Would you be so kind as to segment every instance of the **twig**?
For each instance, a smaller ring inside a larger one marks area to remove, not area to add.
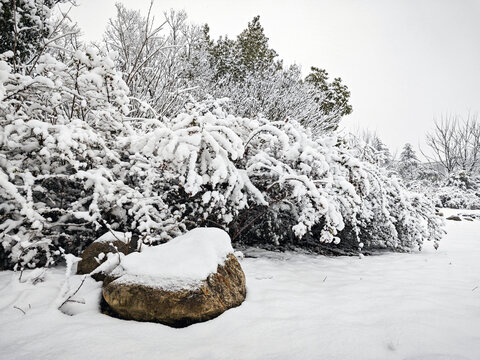
[[[123,242],[125,241],[120,240],[111,229],[109,225],[102,219],[101,218],[99,222],[101,222],[104,227],[106,227],[109,232],[113,235],[115,239],[119,241]]]
[[[14,308],[20,311],[25,315],[26,315],[26,312],[22,309],[14,305],[13,308]]]
[[[67,300],[67,302],[72,302],[76,303],[85,304],[85,301],[83,300],[77,300],[69,299],[71,300]]]
[[[87,275],[84,275],[80,284],[74,292],[57,308],[60,309],[68,302],[73,301],[75,300],[71,300],[77,293],[83,285],[86,279]]]

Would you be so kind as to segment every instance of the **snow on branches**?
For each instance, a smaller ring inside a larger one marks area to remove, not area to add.
[[[9,254],[9,259],[2,259],[2,267],[17,264],[22,267],[26,266],[47,265],[55,261],[61,254],[60,249],[77,252],[86,243],[94,239],[96,230],[108,219],[113,227],[122,226],[127,220],[131,222],[130,226],[137,226],[143,229],[151,229],[152,218],[161,223],[166,217],[170,223],[173,217],[165,216],[165,206],[152,196],[147,199],[125,177],[130,163],[117,144],[122,135],[131,134],[132,130],[124,122],[125,115],[129,110],[128,88],[115,68],[111,55],[101,56],[93,48],[83,51],[77,50],[69,62],[65,63],[59,61],[49,54],[41,55],[29,76],[22,72],[13,72],[5,62],[0,63],[0,76],[3,99],[0,105],[1,126],[0,131],[0,217],[0,238],[3,249]]]
[[[364,249],[387,248],[403,252],[422,245],[425,240],[438,241],[442,234],[442,225],[431,202],[424,197],[408,191],[376,165],[359,159],[346,141],[333,132],[339,119],[338,110],[329,118],[319,110],[320,97],[304,96],[317,94],[311,85],[300,86],[299,70],[293,68],[270,79],[266,76],[259,83],[254,76],[246,77],[242,84],[224,85],[216,96],[228,95],[232,100],[222,99],[215,100],[203,93],[199,102],[185,92],[177,103],[178,87],[172,98],[155,95],[155,102],[140,91],[149,72],[134,77],[134,97],[130,97],[125,75],[115,68],[115,52],[102,53],[77,43],[76,39],[48,31],[50,41],[38,43],[27,61],[12,50],[0,55],[0,268],[20,268],[52,265],[70,253],[78,255],[85,246],[107,231],[116,230],[131,233],[147,244],[165,242],[195,227],[216,226],[229,231],[234,242],[255,245],[269,245],[277,248],[302,247],[322,250],[322,246],[358,251]],[[59,38],[72,43],[66,49],[58,46],[48,49]],[[309,119],[318,122],[318,126],[309,125]],[[312,100],[307,104],[301,101],[307,97]],[[167,111],[161,107],[174,103]],[[279,91],[285,87],[293,91]]]
[[[227,100],[188,103],[184,111],[171,119],[128,118],[128,89],[114,67],[110,56],[100,56],[93,50],[77,51],[69,64],[61,63],[49,55],[42,55],[31,75],[11,73],[7,65],[2,63],[2,87],[4,96],[0,109],[2,116],[0,166],[1,230],[2,248],[9,254],[8,265],[33,266],[52,263],[65,251],[78,251],[105,228],[121,229],[141,235],[152,235],[146,241],[166,241],[190,228],[213,224],[231,231],[234,240],[243,242],[250,237],[255,242],[283,246],[294,243],[303,247],[311,243],[353,243],[355,247],[386,247],[403,251],[421,245],[424,239],[438,241],[440,232],[433,207],[426,199],[409,193],[375,166],[356,159],[341,139],[331,135],[313,139],[309,130],[293,120],[271,122],[264,118],[249,119],[233,116],[226,111]]]
[[[186,228],[216,224],[230,231],[234,240],[253,244],[268,243],[283,247],[293,243],[306,247],[310,242],[319,243],[353,243],[355,248],[388,248],[406,251],[416,246],[421,247],[424,239],[438,241],[441,236],[441,221],[436,218],[433,205],[423,197],[407,192],[400,184],[374,165],[356,159],[343,140],[331,135],[315,139],[307,129],[295,121],[269,121],[265,118],[247,119],[227,114],[228,101],[207,101],[187,105],[185,112],[172,119],[165,119],[154,126],[142,126],[143,133],[128,140],[131,152],[143,157],[154,170],[157,183],[165,189],[164,198],[170,209],[176,209]]]

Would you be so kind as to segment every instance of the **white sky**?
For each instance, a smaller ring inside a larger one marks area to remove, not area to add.
[[[349,129],[367,128],[376,131],[386,144],[394,150],[409,142],[416,146],[424,141],[425,133],[432,128],[434,118],[446,113],[466,114],[467,110],[480,112],[480,0],[240,0],[236,1],[218,0],[156,0],[153,11],[160,20],[163,11],[171,9],[186,9],[191,22],[200,24],[208,23],[214,38],[227,34],[232,38],[239,34],[255,15],[260,15],[262,24],[273,48],[287,64],[294,63],[301,64],[305,72],[312,66],[325,68],[331,77],[341,77],[352,93],[351,102],[355,111],[343,120],[343,125]],[[114,0],[77,0],[80,6],[71,11],[72,18],[78,22],[88,40],[100,40],[108,19],[115,15]],[[150,0],[122,0],[126,7],[147,10]]]

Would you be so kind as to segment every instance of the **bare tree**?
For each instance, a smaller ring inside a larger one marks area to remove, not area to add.
[[[474,114],[468,113],[466,119],[463,119],[457,115],[442,116],[440,120],[435,122],[435,127],[433,131],[427,134],[426,142],[432,151],[432,156],[426,156],[431,160],[433,160],[441,164],[445,171],[449,174],[455,171],[460,170],[470,173],[478,171],[480,166],[480,123],[478,119],[478,114]]]
[[[153,0],[145,18],[139,11],[126,9],[122,4],[117,4],[117,13],[116,18],[110,20],[104,36],[105,49],[118,52],[117,66],[124,74],[124,79],[131,91],[133,103],[149,103],[155,111],[155,117],[167,116],[182,106],[188,94],[183,94],[191,89],[186,72],[189,56],[191,56],[192,44],[201,32],[200,28],[187,24],[187,16],[185,12],[172,10],[163,14],[163,21],[158,25],[152,13]]]
[[[457,150],[457,154],[456,156],[458,168],[469,173],[475,172],[479,168],[480,162],[480,123],[478,120],[478,114],[472,115],[469,113],[465,121],[459,124],[456,136]]]

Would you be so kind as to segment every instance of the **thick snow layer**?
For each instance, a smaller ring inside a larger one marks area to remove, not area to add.
[[[223,265],[229,253],[234,253],[229,235],[223,230],[216,228],[196,228],[162,245],[147,247],[142,247],[142,252],[132,253],[122,259],[121,266],[126,274],[117,281],[132,282],[137,282],[169,289],[194,285],[204,280],[211,274],[216,272],[218,265]]]
[[[480,221],[447,221],[448,233],[437,251],[426,245],[424,251],[408,254],[387,254],[363,257],[328,257],[289,253],[283,254],[260,251],[246,251],[246,257],[241,263],[247,278],[247,300],[239,307],[229,310],[216,319],[181,329],[174,329],[158,324],[119,320],[100,314],[97,305],[101,292],[100,284],[88,278],[73,299],[87,303],[68,303],[62,308],[70,317],[52,306],[63,284],[65,268],[48,269],[43,283],[18,283],[18,273],[0,271],[0,359],[161,359],[306,359],[451,360],[480,359]],[[70,281],[72,290],[80,283],[82,276],[73,276]],[[447,217],[452,211],[444,211]]]
[[[196,280],[202,280],[207,278],[209,274],[216,272],[218,265],[222,265],[226,259],[227,255],[234,252],[229,235],[224,230],[216,228],[196,228],[181,236],[175,238],[164,244],[148,247],[142,247],[141,252],[128,254],[122,261],[122,266],[128,274],[139,275],[156,276],[170,278],[186,278]]]

